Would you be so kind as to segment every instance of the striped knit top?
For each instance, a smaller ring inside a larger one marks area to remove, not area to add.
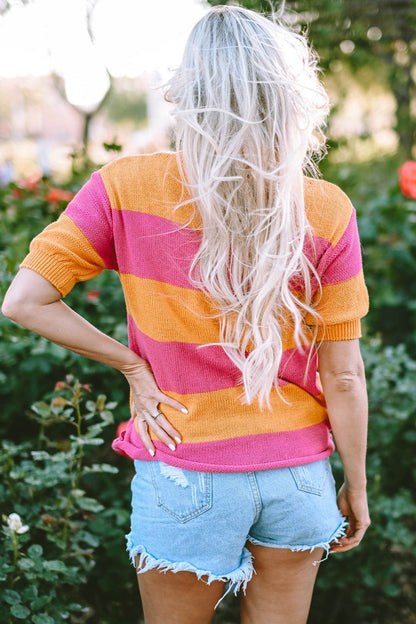
[[[324,397],[319,382],[317,354],[314,348],[306,377],[308,350],[298,351],[288,326],[283,328],[283,354],[278,380],[280,392],[272,391],[271,408],[260,408],[257,402],[243,405],[240,373],[219,344],[219,321],[212,315],[213,305],[207,295],[192,285],[188,278],[190,264],[198,248],[200,223],[196,206],[191,203],[180,205],[189,196],[180,178],[175,153],[158,153],[121,158],[97,171],[74,198],[59,219],[35,238],[22,265],[41,274],[65,296],[77,281],[90,279],[105,269],[116,270],[119,274],[126,299],[129,347],[150,364],[160,389],[186,406],[189,411],[186,415],[162,404],[162,411],[181,434],[183,441],[174,452],[155,439],[156,459],[177,467],[205,471],[248,471],[303,464],[329,456],[334,449]],[[348,340],[360,337],[360,320],[368,310],[368,298],[362,272],[361,255],[354,208],[341,189],[329,183],[305,178],[305,209],[312,229],[314,245],[304,251],[315,265],[322,287],[316,289],[316,308],[319,314],[318,340]],[[135,459],[151,460],[136,430],[134,421],[130,420],[127,430],[112,443],[116,451]],[[315,321],[305,317],[306,326]]]

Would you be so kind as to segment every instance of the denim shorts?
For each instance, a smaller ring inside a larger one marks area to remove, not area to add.
[[[127,537],[127,547],[133,564],[138,554],[137,572],[142,573],[155,567],[163,571],[191,571],[208,583],[217,580],[226,582],[228,591],[244,590],[253,573],[252,557],[246,546],[246,542],[273,548],[282,548],[297,551],[323,548],[328,555],[330,543],[345,534],[345,522],[336,504],[335,485],[328,458],[305,465],[252,472],[212,473],[185,470],[157,461],[135,461],[136,473],[132,481],[132,504],[131,531]]]

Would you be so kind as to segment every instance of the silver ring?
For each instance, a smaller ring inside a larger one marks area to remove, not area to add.
[[[155,413],[154,414],[150,414],[153,419],[155,420],[159,417],[158,416],[162,415],[162,412],[157,409]]]

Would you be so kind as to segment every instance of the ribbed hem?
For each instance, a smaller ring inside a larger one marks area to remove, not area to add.
[[[75,283],[73,276],[68,276],[68,268],[63,264],[59,264],[53,256],[48,256],[40,251],[32,250],[21,263],[20,268],[26,268],[34,271],[39,274],[52,284],[61,294],[64,298],[70,291]]]
[[[339,324],[320,326],[318,330],[317,338],[318,342],[324,340],[333,341],[357,339],[361,337],[361,319],[356,319],[351,321],[345,322]]]

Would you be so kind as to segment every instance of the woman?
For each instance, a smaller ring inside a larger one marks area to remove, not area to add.
[[[243,8],[223,6],[210,10],[191,32],[182,63],[170,83],[167,96],[175,105],[178,152],[121,158],[95,173],[56,222],[35,238],[2,306],[5,316],[71,350],[114,367],[124,373],[131,390],[132,416],[127,429],[112,446],[135,460],[133,508],[128,548],[136,565],[146,624],[209,623],[224,590],[243,588],[241,621],[246,624],[300,624],[306,622],[318,564],[330,552],[344,552],[358,545],[369,523],[365,486],[366,398],[364,371],[359,349],[360,321],[368,309],[354,209],[342,191],[329,183],[303,177],[321,147],[319,137],[327,112],[327,97],[317,78],[316,63],[303,38],[281,25]],[[89,279],[105,268],[118,270],[127,301],[129,349],[99,331],[61,301],[77,281]],[[328,459],[334,448],[331,429],[346,473],[337,501]]]

